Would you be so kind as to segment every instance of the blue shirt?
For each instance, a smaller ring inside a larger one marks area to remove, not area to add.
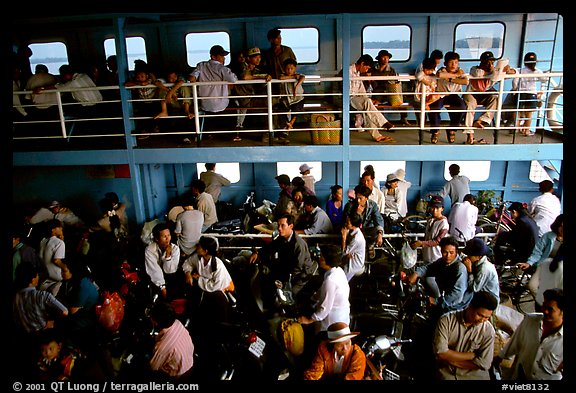
[[[459,255],[455,260],[448,264],[441,258],[431,263],[418,267],[416,271],[419,277],[434,277],[440,290],[441,296],[438,303],[443,312],[462,309],[466,304],[464,295],[468,287],[468,275],[466,267],[461,261]]]

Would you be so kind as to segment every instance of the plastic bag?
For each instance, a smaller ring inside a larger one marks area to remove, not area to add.
[[[409,269],[413,267],[416,264],[417,260],[417,250],[411,248],[410,244],[406,241],[405,241],[403,246],[400,252],[400,257],[402,264],[404,268]]]
[[[124,302],[118,292],[111,292],[105,291],[103,294],[103,300],[102,304],[96,306],[96,314],[98,318],[98,322],[107,330],[113,332],[117,331],[120,327],[124,316]]]

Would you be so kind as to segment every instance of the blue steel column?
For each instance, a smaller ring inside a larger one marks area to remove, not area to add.
[[[126,21],[122,16],[114,19],[116,51],[118,66],[118,73],[120,97],[122,105],[122,110],[127,150],[126,151],[130,172],[131,185],[133,197],[133,205],[135,210],[136,220],[138,224],[143,224],[146,220],[143,196],[141,176],[139,168],[135,163],[133,150],[135,139],[131,134],[133,127],[133,122],[130,118],[132,113],[132,106],[129,100],[129,92],[124,86],[127,78],[128,62],[125,29],[124,29]]]
[[[350,14],[343,14],[341,28],[337,33],[337,37],[340,36],[342,44],[342,68],[343,72],[342,91],[342,144],[342,164],[341,168],[342,174],[342,183],[344,199],[349,188],[350,170],[350,120],[350,80],[348,68],[352,62],[350,59]]]

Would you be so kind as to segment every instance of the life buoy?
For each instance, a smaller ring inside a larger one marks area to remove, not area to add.
[[[546,116],[548,123],[551,127],[562,127],[563,123],[561,119],[557,119],[557,111],[556,107],[558,98],[563,95],[563,85],[561,84],[554,89],[559,91],[555,91],[551,93],[548,98],[546,110]]]

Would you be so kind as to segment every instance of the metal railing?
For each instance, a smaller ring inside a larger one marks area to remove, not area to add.
[[[312,85],[312,91],[304,94],[304,111],[279,111],[275,105],[282,95],[274,93],[274,84],[295,82],[295,80],[274,80],[267,82],[263,80],[240,80],[233,84],[226,82],[204,82],[186,83],[182,85],[191,90],[190,105],[194,118],[190,120],[185,114],[172,114],[161,119],[186,119],[187,123],[183,123],[182,130],[162,132],[162,135],[196,135],[200,141],[202,134],[272,132],[281,131],[281,127],[275,128],[274,117],[280,115],[309,116],[313,113],[331,114],[337,119],[342,120],[343,129],[360,130],[355,127],[346,127],[342,109],[344,105],[350,105],[350,98],[342,96],[343,77],[310,77],[303,82],[307,85]],[[31,115],[13,119],[13,140],[26,139],[92,137],[92,138],[154,135],[149,132],[140,130],[134,125],[129,127],[124,125],[122,113],[130,113],[129,121],[153,120],[155,115],[136,116],[132,110],[132,105],[144,102],[157,102],[156,109],[158,114],[161,110],[159,97],[143,101],[132,97],[124,102],[119,99],[107,99],[84,108],[81,116],[70,114],[87,103],[65,102],[61,96],[82,89],[56,89],[44,91],[40,94],[56,94],[56,103],[52,105],[57,109],[52,118],[36,118]],[[563,72],[505,75],[497,86],[497,90],[481,93],[464,91],[457,93],[462,96],[469,94],[494,94],[498,96],[497,107],[494,111],[494,123],[484,128],[490,130],[511,130],[523,128],[515,124],[503,126],[502,115],[507,112],[515,112],[520,120],[525,109],[503,107],[506,95],[517,92],[505,88],[506,81],[517,78],[545,78],[549,81],[543,89],[536,91],[522,91],[522,93],[541,93],[541,105],[533,110],[536,122],[533,126],[560,133],[563,132]],[[249,84],[256,85],[264,84],[266,92],[250,96],[266,103],[261,107],[247,107],[246,117],[258,116],[265,118],[258,123],[260,127],[248,128],[236,130],[233,125],[223,130],[204,129],[204,120],[213,117],[221,118],[238,116],[237,107],[233,104],[228,106],[224,111],[217,113],[208,113],[202,110],[202,99],[227,98],[232,103],[247,96],[231,94],[225,97],[199,97],[198,86],[218,84],[233,85]],[[433,128],[426,120],[428,113],[470,112],[469,109],[459,110],[447,107],[439,110],[425,109],[425,93],[421,93],[420,103],[414,105],[415,100],[408,99],[402,106],[387,105],[376,109],[386,115],[396,113],[400,110],[414,113],[417,121],[415,126],[404,126],[396,130],[429,130]],[[53,124],[59,126],[59,133],[43,135],[37,132],[27,136],[21,126],[32,126],[36,124],[42,125]],[[397,76],[375,76],[351,78],[349,79],[367,81],[374,80],[402,80],[403,87],[416,80],[415,76],[401,75]],[[74,126],[89,123],[103,122],[108,120],[107,126],[95,127],[97,131],[74,133]],[[136,89],[156,87],[154,85],[129,87],[107,86],[93,88],[102,92],[115,91],[125,88],[129,93]],[[305,121],[295,123],[304,126],[291,128],[290,132],[307,132],[316,130]],[[36,105],[30,104],[13,104],[13,110],[22,109],[30,113]],[[30,91],[13,91],[14,95],[20,98],[33,93]],[[102,110],[86,110],[86,108],[102,108],[104,104],[113,109],[108,113]],[[402,97],[414,97],[416,93],[403,88]],[[386,97],[397,93],[372,93],[372,98]],[[441,129],[463,129],[463,125],[453,127],[442,124]],[[349,109],[350,115],[361,114],[369,112]],[[479,106],[476,113],[491,111]],[[123,110],[123,106],[128,106],[128,110]],[[111,125],[109,121],[118,121]],[[323,89],[320,84],[327,87]]]

